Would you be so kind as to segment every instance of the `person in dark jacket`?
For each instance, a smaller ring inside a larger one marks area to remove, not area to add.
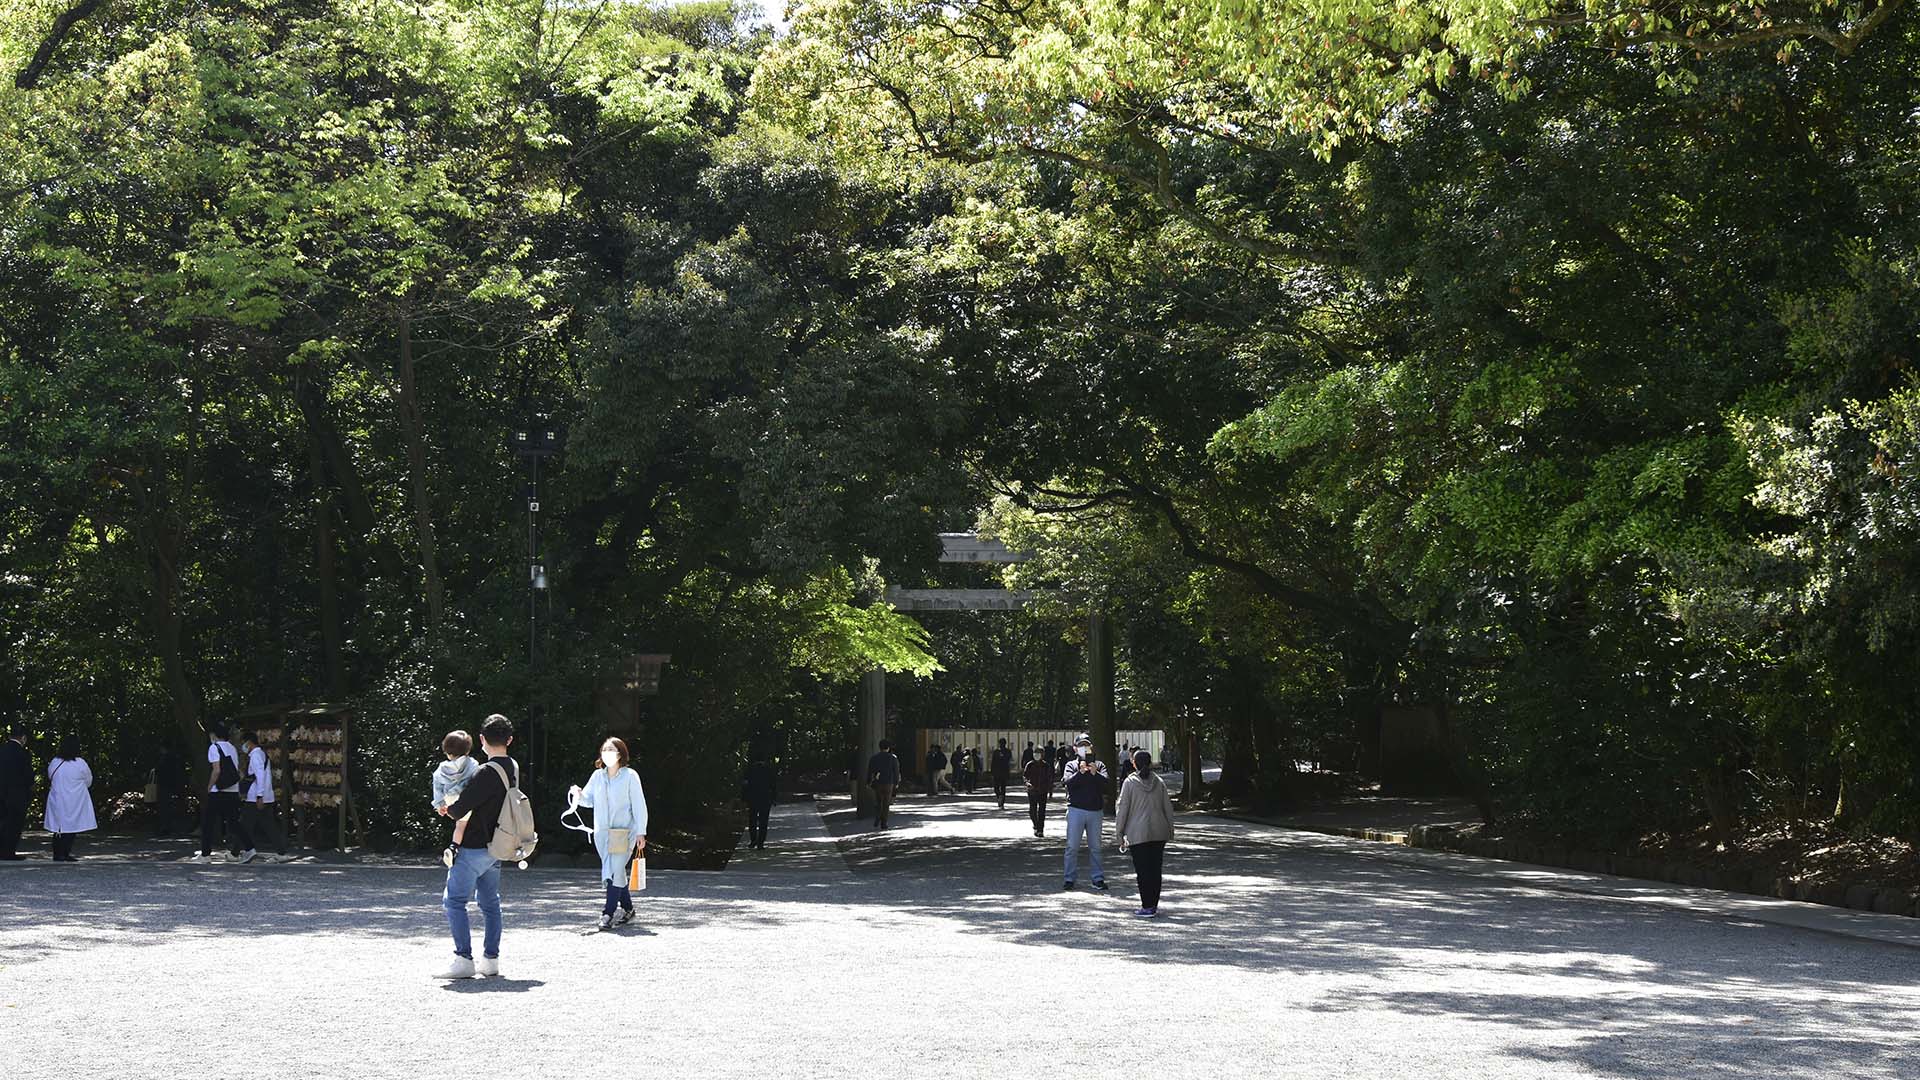
[[[1026,745],[1021,761],[1023,769],[1025,765],[1036,759],[1038,752],[1033,742],[1029,741]]]
[[[1075,888],[1078,870],[1080,838],[1084,835],[1089,849],[1094,889],[1104,891],[1107,887],[1104,878],[1101,850],[1104,825],[1104,802],[1108,777],[1106,766],[1092,755],[1091,735],[1081,733],[1075,744],[1076,756],[1062,766],[1069,807],[1067,813],[1067,843],[1064,861],[1064,889]]]
[[[1053,787],[1054,780],[1052,767],[1037,756],[1027,762],[1023,770],[1023,775],[1026,783],[1030,817],[1036,838],[1042,836],[1047,804]]]
[[[873,791],[875,803],[875,828],[883,830],[889,826],[890,807],[900,776],[900,762],[898,756],[893,752],[891,740],[881,740],[878,746],[878,752],[872,756],[866,767],[866,781]]]
[[[1008,746],[1006,739],[1000,739],[991,756],[990,766],[995,795],[998,801],[998,808],[1004,811],[1012,763],[1012,753]]]
[[[775,800],[776,776],[773,766],[763,757],[757,757],[748,767],[743,779],[742,798],[749,808],[749,848],[754,849],[765,849],[771,809]]]
[[[499,955],[502,933],[499,860],[488,851],[510,788],[518,785],[518,765],[508,754],[514,729],[507,717],[495,713],[486,720],[480,732],[487,759],[453,804],[437,807],[438,813],[453,820],[469,817],[443,891],[443,905],[454,946],[454,956],[436,977],[448,980],[500,975]],[[468,905],[477,895],[484,922],[483,953],[477,961],[472,954]]]
[[[25,731],[18,727],[10,727],[0,741],[0,860],[17,861],[23,858],[17,851],[34,788],[34,779],[31,757],[24,744]]]

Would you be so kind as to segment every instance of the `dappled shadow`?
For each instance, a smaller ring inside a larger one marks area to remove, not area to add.
[[[1662,1062],[1688,1061],[1695,1075],[1897,1075],[1920,1049],[1920,951],[1587,895],[1374,857],[1312,837],[1210,818],[1184,818],[1168,854],[1163,919],[1135,921],[1130,861],[1108,849],[1109,896],[1080,891],[1061,892],[1061,808],[1054,803],[1045,839],[1031,837],[1023,803],[998,811],[989,796],[896,803],[891,832],[873,833],[842,802],[824,804],[824,830],[777,818],[768,852],[740,851],[726,873],[659,872],[636,898],[641,920],[616,936],[666,936],[715,923],[766,933],[814,933],[824,924],[862,923],[914,935],[956,931],[1014,945],[1169,965],[1224,968],[1280,976],[1309,996],[1301,1007],[1325,1014],[1439,1016],[1551,1034],[1511,1052],[1605,1076],[1663,1077]],[[19,964],[50,951],[240,933],[433,940],[444,935],[438,867],[101,867],[78,864],[14,876],[0,902],[0,963]],[[584,932],[597,917],[602,895],[593,871],[508,871],[503,876],[507,936],[536,931]],[[86,902],[104,892],[118,896],[111,928],[92,923]]]

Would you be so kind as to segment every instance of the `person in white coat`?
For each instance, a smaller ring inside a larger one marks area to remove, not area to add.
[[[90,793],[93,775],[87,762],[81,757],[77,737],[70,734],[62,738],[58,753],[48,765],[49,786],[44,817],[44,826],[53,836],[53,860],[65,862],[77,861],[72,852],[77,834],[98,828]]]
[[[602,744],[599,763],[585,786],[572,786],[568,795],[580,806],[594,809],[593,841],[601,859],[601,873],[606,889],[604,905],[598,927],[603,930],[631,922],[634,916],[629,879],[629,860],[643,855],[649,816],[642,786],[637,773],[630,767],[628,749],[622,739],[610,737]]]

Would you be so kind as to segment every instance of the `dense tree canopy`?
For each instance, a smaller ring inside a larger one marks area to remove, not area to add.
[[[1897,0],[1795,4],[1274,0],[1204,4],[807,1],[779,34],[726,4],[318,1],[282,5],[12,2],[0,32],[0,576],[6,709],[42,735],[78,727],[137,777],[144,741],[272,700],[348,699],[366,719],[362,766],[381,828],[420,827],[414,779],[439,731],[499,706],[540,717],[556,769],[579,760],[625,657],[675,655],[645,732],[670,807],[722,792],[744,746],[779,742],[808,765],[840,763],[860,672],[951,673],[911,692],[905,723],[1060,722],[1079,698],[1078,627],[1096,607],[1118,618],[1123,710],[1138,724],[1198,721],[1238,798],[1295,799],[1298,762],[1372,771],[1383,707],[1423,706],[1443,720],[1448,770],[1493,813],[1606,836],[1791,818],[1920,835],[1920,750],[1914,725],[1920,639],[1920,398],[1910,370],[1920,324],[1920,28]],[[1004,576],[1049,598],[1020,620],[908,619],[875,602],[885,585],[962,581],[934,562],[934,533],[979,525],[1037,556]],[[509,439],[529,426],[565,436],[542,472],[537,549],[552,586],[529,605],[527,474]]]

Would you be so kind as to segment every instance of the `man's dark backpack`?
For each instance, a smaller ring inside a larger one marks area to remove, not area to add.
[[[238,786],[242,778],[235,759],[223,750],[217,750],[219,760],[217,765],[215,787],[222,789]]]

